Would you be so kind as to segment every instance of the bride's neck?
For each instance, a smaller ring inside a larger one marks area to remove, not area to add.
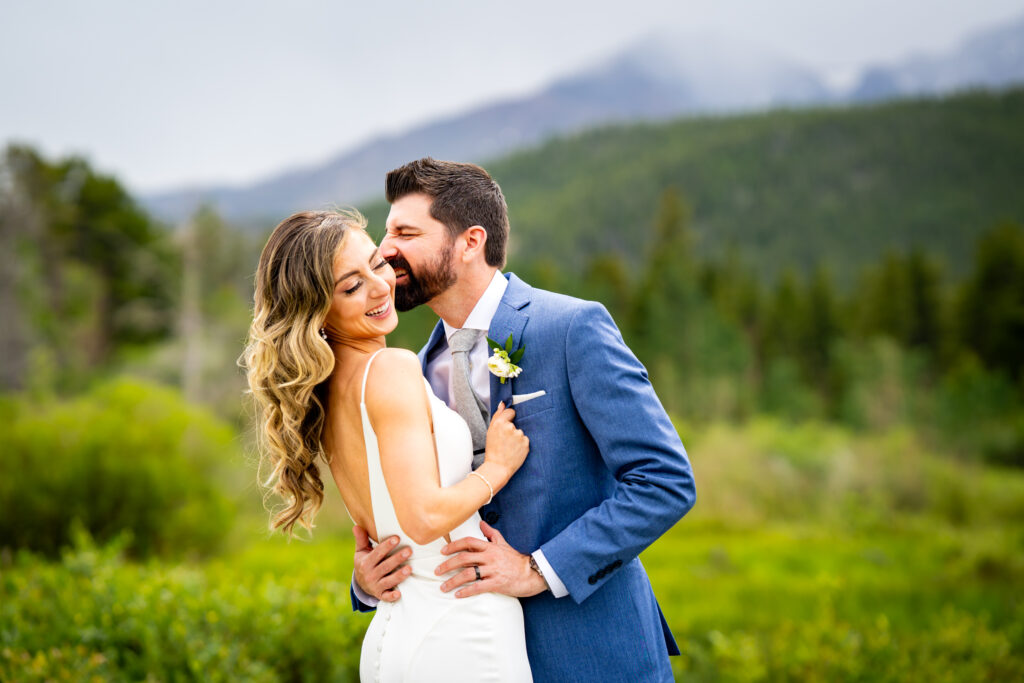
[[[334,354],[336,366],[342,367],[386,347],[386,338],[382,337],[363,339],[331,339],[329,343]]]

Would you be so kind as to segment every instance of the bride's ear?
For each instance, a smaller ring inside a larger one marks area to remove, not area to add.
[[[487,238],[486,230],[482,226],[474,225],[466,229],[460,237],[465,241],[465,247],[462,252],[461,256],[461,260],[466,263],[472,262],[478,258],[484,258],[484,251]]]

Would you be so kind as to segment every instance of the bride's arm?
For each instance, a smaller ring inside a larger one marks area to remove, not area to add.
[[[418,544],[428,543],[453,530],[489,500],[491,491],[480,477],[470,476],[451,487],[441,487],[431,428],[428,399],[419,361],[411,352],[399,349],[388,349],[377,357],[369,372],[365,400],[371,424],[378,440],[383,473],[401,528],[412,541]],[[528,450],[528,439],[510,422],[515,412],[507,408],[495,415],[488,432],[485,461],[476,471],[497,493],[520,467]]]

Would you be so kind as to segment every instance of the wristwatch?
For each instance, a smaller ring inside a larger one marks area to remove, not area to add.
[[[529,564],[530,568],[538,574],[544,581],[546,586],[550,591],[550,587],[546,579],[543,574],[543,572],[536,561],[536,560],[531,554],[529,557]]]

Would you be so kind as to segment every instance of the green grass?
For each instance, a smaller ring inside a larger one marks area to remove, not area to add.
[[[1024,473],[960,463],[926,452],[907,431],[860,437],[827,425],[790,426],[761,420],[741,428],[720,426],[695,434],[683,430],[697,475],[699,499],[694,512],[641,555],[659,600],[684,654],[672,660],[678,679],[702,681],[784,681],[1021,680],[1024,669]],[[0,565],[0,680],[80,680],[87,671],[104,680],[295,680],[355,680],[361,638],[370,617],[350,613],[348,591],[353,545],[333,499],[329,499],[324,522],[312,543],[265,537],[255,519],[235,531],[251,537],[237,552],[199,564],[127,563],[117,558],[117,549],[95,549],[83,540],[59,562],[47,563],[23,554]]]

